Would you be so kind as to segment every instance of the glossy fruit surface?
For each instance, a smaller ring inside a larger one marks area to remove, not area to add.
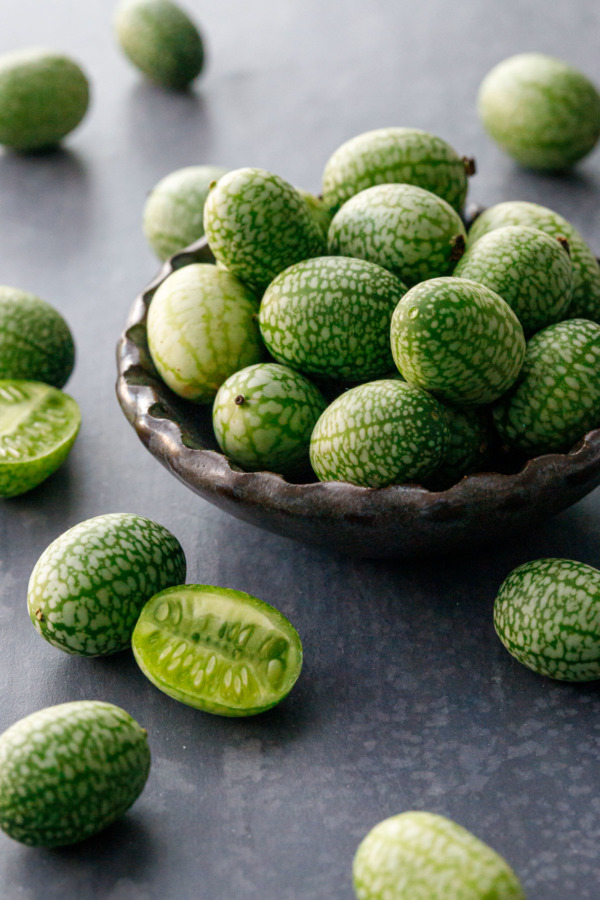
[[[289,620],[273,607],[245,592],[205,585],[181,585],[156,594],[144,607],[134,631],[132,645],[136,661],[149,680],[168,695],[181,702],[214,714],[238,717],[258,714],[279,703],[293,687],[302,667],[302,648],[299,636]]]
[[[143,790],[150,768],[150,754],[145,730],[125,711],[111,704],[98,701],[76,701],[42,709],[15,723],[0,736],[0,828],[11,838],[32,846],[56,847],[78,842],[100,831],[121,816],[132,804]]]
[[[66,459],[77,436],[81,422],[81,415],[77,402],[61,391],[40,382],[21,380],[0,380],[0,497],[10,497],[22,494],[34,488],[52,474]]]
[[[186,565],[184,553],[177,539],[163,526],[141,516],[124,513],[112,513],[88,519],[76,525],[55,539],[40,556],[30,576],[27,599],[29,616],[36,629],[49,643],[68,653],[86,656],[110,655],[129,646],[132,632],[142,607],[153,594],[171,585],[180,583],[185,579]]]

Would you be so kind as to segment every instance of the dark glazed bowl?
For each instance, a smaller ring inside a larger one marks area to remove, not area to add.
[[[117,348],[118,379],[117,393],[123,411],[147,448],[168,470],[199,495],[238,518],[283,535],[361,557],[382,558],[433,555],[489,543],[533,527],[578,501],[600,484],[600,430],[591,431],[566,454],[552,454],[531,459],[513,474],[481,473],[467,476],[451,488],[436,494],[420,486],[406,484],[375,489],[334,482],[294,484],[271,472],[245,473],[232,464],[218,450],[212,432],[210,405],[199,406],[178,398],[159,379],[148,352],[146,337],[147,307],[157,287],[173,271],[191,263],[215,261],[204,238],[168,260],[157,277],[135,301]]]

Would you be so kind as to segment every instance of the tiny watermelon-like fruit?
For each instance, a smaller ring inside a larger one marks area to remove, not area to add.
[[[211,189],[205,205],[204,230],[215,258],[256,292],[262,292],[281,271],[298,261],[323,254],[326,242],[322,231],[304,197],[291,185],[279,176],[262,169],[249,167],[230,171]]]
[[[567,63],[541,53],[523,53],[506,59],[493,68],[483,80],[478,93],[478,112],[485,128],[500,147],[521,165],[534,169],[553,170],[569,167],[588,154],[595,146],[600,136],[600,95],[588,78]]]
[[[211,184],[225,174],[227,170],[221,167],[209,165],[199,165],[186,167],[172,172],[159,181],[148,196],[143,213],[143,232],[149,244],[159,259],[164,260],[204,236],[203,218],[204,206]]]
[[[99,656],[115,653],[130,645],[132,632],[142,607],[154,593],[185,580],[186,564],[184,553],[177,539],[164,527],[141,516],[123,513],[115,513],[98,516],[79,523],[55,539],[40,556],[30,576],[27,600],[29,616],[37,631],[52,645],[70,654],[86,656]]]
[[[329,227],[333,216],[331,209],[325,203],[322,198],[311,193],[301,188],[297,188],[298,192],[305,201],[314,220],[320,229],[326,242]]]
[[[75,347],[71,332],[64,319],[56,309],[35,295],[13,287],[0,286],[0,379],[22,379],[42,382],[61,389],[70,377],[75,359]]]
[[[290,692],[300,673],[302,665],[302,645],[296,629],[281,612],[263,601],[244,592],[207,585],[181,585],[164,591],[151,598],[141,613],[132,638],[134,656],[142,671],[155,686],[178,701],[213,714],[234,717],[257,715],[276,705]]]
[[[432,474],[442,461],[448,438],[448,431],[443,407],[437,400],[425,392],[398,379],[383,379],[354,387],[336,398],[317,421],[311,438],[310,453],[311,464],[320,481],[341,481],[362,486],[375,488],[397,483],[422,480]]]
[[[166,88],[185,89],[202,71],[204,64],[204,47],[202,37],[196,25],[181,8],[170,0],[122,0],[117,7],[114,22],[117,39],[127,58],[151,81]]]
[[[306,374],[359,382],[383,376],[393,367],[389,338],[391,316],[406,289],[397,277],[382,267],[360,259],[333,256],[315,258],[297,263],[284,271],[272,281],[262,298],[259,314],[259,325],[263,339],[270,353],[278,362],[292,366]]]
[[[518,661],[539,674],[563,681],[580,682],[600,679],[600,571],[580,562],[570,560],[545,558],[527,562],[511,572],[501,586],[494,605],[494,624],[496,632],[505,647]]]
[[[194,263],[175,271],[159,286],[150,303],[147,320],[147,339],[151,357],[162,380],[179,396],[200,403],[212,402],[221,384],[232,374],[242,368],[263,361],[264,349],[257,321],[258,301],[253,293],[230,272],[207,263]]]
[[[409,811],[383,820],[371,829],[358,847],[353,864],[353,882],[357,900],[407,900],[418,897],[424,900],[525,900],[524,891],[514,871],[498,853],[463,827],[443,816],[423,811]]]
[[[563,216],[548,208],[527,201],[507,201],[488,208],[476,218],[469,230],[468,247],[470,248],[484,235],[493,230],[506,226],[528,226],[539,230],[556,238],[567,238],[573,273],[573,292],[572,301],[568,309],[568,315],[572,318],[587,318],[600,321],[600,267],[595,256],[576,229]]]
[[[219,445],[228,458],[248,471],[266,470],[283,474],[292,474],[298,470],[308,468],[310,439],[315,423],[326,407],[326,403],[320,391],[306,378],[289,367],[271,363],[262,363],[243,369],[229,377],[220,388],[213,404],[213,428]]]
[[[455,268],[453,275],[483,284],[502,297],[517,315],[527,336],[566,317],[573,293],[573,272],[566,238],[554,238],[536,229],[525,226],[505,226],[483,236],[468,249]]]
[[[78,434],[81,422],[81,413],[76,401],[61,391],[40,382],[21,380],[0,380],[0,497],[12,497],[25,493],[39,485],[59,468],[67,458]]]
[[[81,841],[99,832],[124,814],[142,792],[150,770],[150,754],[146,731],[124,710],[109,703],[98,701],[76,701],[42,709],[16,722],[0,736],[0,828],[10,837],[30,846],[57,847]]]
[[[488,404],[502,395],[517,379],[525,354],[525,340],[522,328],[516,316],[504,300],[484,285],[464,279],[450,277],[429,280],[416,285],[402,298],[392,317],[391,332],[392,351],[396,365],[408,383],[419,387],[450,403],[467,406]]]
[[[574,443],[592,429],[600,427],[600,325],[587,320],[574,319],[552,325],[533,336],[528,343],[523,366],[514,388],[498,401],[493,408],[494,422],[502,440],[510,447],[517,448],[532,455],[569,450]]]
[[[446,489],[459,481],[464,475],[480,471],[491,461],[492,450],[494,446],[494,434],[488,409],[478,407],[462,408],[445,405],[444,407],[448,429],[448,441],[442,462],[431,478],[427,480],[426,485],[429,489],[438,491]]]
[[[323,176],[323,199],[328,206],[335,210],[357,193],[378,184],[401,183],[415,185],[440,196],[458,212],[462,211],[466,197],[468,176],[474,172],[474,161],[460,157],[448,143],[436,135],[418,129],[403,127],[387,127],[373,130],[357,135],[340,146],[327,161]]]
[[[409,286],[426,279],[450,274],[465,248],[466,234],[463,223],[456,211],[444,200],[427,190],[409,184],[385,184],[369,188],[355,195],[343,205],[333,218],[328,235],[329,254],[361,258],[388,269]]]
[[[89,86],[87,78],[77,63],[64,55],[43,49],[33,48],[11,52],[0,56],[0,143],[17,151],[31,151],[49,148],[57,144],[80,123],[86,113],[89,102]]]

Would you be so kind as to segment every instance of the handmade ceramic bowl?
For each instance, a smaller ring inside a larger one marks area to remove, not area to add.
[[[210,405],[201,406],[179,399],[158,377],[148,351],[146,336],[146,310],[157,287],[175,270],[191,263],[215,261],[204,238],[169,259],[156,278],[135,301],[117,349],[118,367],[117,394],[124,413],[149,451],[172,473],[200,496],[235,516],[267,530],[344,553],[373,558],[418,556],[456,551],[514,536],[519,530],[530,529],[581,499],[600,484],[600,429],[590,432],[567,453],[545,455],[529,460],[512,474],[480,473],[467,476],[448,490],[434,493],[418,485],[405,484],[373,489],[338,482],[292,483],[271,472],[246,473],[231,463],[218,449],[212,431]]]

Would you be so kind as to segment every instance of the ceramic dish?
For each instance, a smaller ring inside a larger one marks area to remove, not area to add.
[[[377,489],[359,487],[344,483],[291,483],[270,472],[245,473],[219,452],[212,433],[210,405],[198,406],[178,398],[159,379],[148,352],[146,337],[146,312],[154,291],[171,272],[191,263],[214,261],[204,238],[169,259],[156,278],[134,302],[117,350],[118,379],[117,393],[123,411],[146,447],[169,471],[200,496],[242,520],[291,538],[364,557],[387,558],[445,553],[496,541],[533,527],[581,499],[600,484],[600,429],[590,432],[566,454],[552,454],[531,459],[511,474],[479,473],[467,476],[449,489],[435,494],[417,485],[404,484]]]

